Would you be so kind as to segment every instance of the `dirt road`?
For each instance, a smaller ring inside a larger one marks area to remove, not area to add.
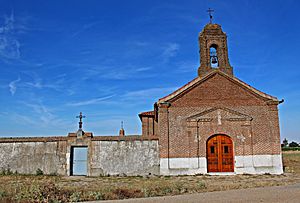
[[[170,196],[160,197],[147,198],[133,199],[122,200],[108,201],[101,201],[87,202],[90,203],[151,203],[157,203],[155,202],[164,203],[190,203],[213,202],[271,202],[269,203],[279,202],[300,203],[300,183],[296,184],[297,185],[281,186],[269,187],[259,188],[245,189],[224,191],[212,192],[194,194],[186,195]]]

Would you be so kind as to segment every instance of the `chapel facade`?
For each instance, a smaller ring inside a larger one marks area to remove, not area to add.
[[[277,98],[257,90],[234,76],[232,67],[229,63],[227,41],[227,37],[219,24],[208,23],[199,34],[200,64],[197,77],[174,92],[158,100],[154,105],[153,111],[145,112],[139,114],[142,124],[142,137],[157,136],[159,145],[160,175],[207,174],[224,173],[235,174],[259,174],[263,173],[278,174],[283,173],[281,152],[278,107],[281,102]]]

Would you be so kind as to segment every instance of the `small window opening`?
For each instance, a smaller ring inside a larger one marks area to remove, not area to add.
[[[217,47],[216,45],[212,45],[210,48],[210,64],[212,68],[217,68],[219,66],[218,61],[217,51],[216,47]]]
[[[224,146],[224,153],[229,153],[229,149],[228,146]]]
[[[210,148],[211,154],[214,154],[215,153],[214,146],[211,146]]]

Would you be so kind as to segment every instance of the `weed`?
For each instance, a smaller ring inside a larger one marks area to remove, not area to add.
[[[43,175],[44,173],[39,167],[36,171],[36,175],[39,176]]]
[[[4,191],[0,191],[0,199],[1,199],[7,196],[7,193]]]
[[[198,189],[202,189],[206,188],[206,186],[205,182],[200,181],[197,183]]]
[[[103,196],[102,192],[97,191],[95,192],[91,192],[89,195],[92,199],[97,200],[104,200],[104,194]]]
[[[72,193],[69,199],[70,202],[77,202],[81,200],[81,192],[75,192],[73,193]]]
[[[6,175],[12,175],[13,173],[10,168],[6,168],[8,169],[2,169],[0,173],[0,175],[3,175],[1,176]]]

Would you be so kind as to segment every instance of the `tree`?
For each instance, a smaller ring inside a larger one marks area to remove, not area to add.
[[[289,147],[299,147],[299,144],[293,141],[289,144]]]
[[[285,137],[283,141],[283,146],[286,147],[288,146],[288,141]]]

